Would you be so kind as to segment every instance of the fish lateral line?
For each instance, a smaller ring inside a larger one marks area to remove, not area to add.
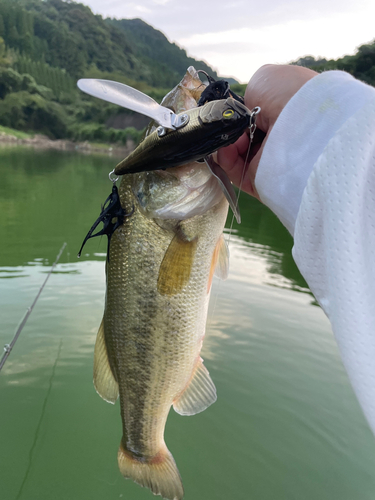
[[[126,217],[130,217],[134,212],[134,205],[129,213],[124,209],[122,208],[117,186],[114,183],[112,187],[112,191],[103,204],[101,209],[101,213],[88,232],[84,240],[78,253],[77,257],[80,258],[84,246],[89,239],[98,236],[106,235],[108,239],[107,252],[107,258],[109,262],[110,241],[115,230],[123,224]],[[93,233],[96,228],[102,221],[103,225],[103,228],[94,234]],[[112,220],[116,219],[115,222]]]

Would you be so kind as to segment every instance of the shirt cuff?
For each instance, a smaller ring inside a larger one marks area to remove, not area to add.
[[[261,201],[273,211],[293,236],[295,224],[301,201],[303,192],[310,174],[317,160],[330,140],[345,122],[374,95],[375,89],[355,79],[347,73],[340,71],[327,71],[309,80],[290,100],[280,114],[266,143],[258,168],[255,180],[255,185],[260,197]]]

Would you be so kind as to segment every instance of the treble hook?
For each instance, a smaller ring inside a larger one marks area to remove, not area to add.
[[[80,257],[83,248],[88,239],[106,234],[108,238],[107,254],[108,262],[109,260],[110,240],[115,230],[123,224],[125,217],[130,217],[134,212],[134,205],[131,212],[127,213],[125,209],[122,208],[116,184],[118,177],[115,179],[111,177],[114,171],[109,174],[110,181],[113,182],[112,191],[105,201],[99,216],[90,229],[87,234],[78,253],[78,258]],[[92,234],[101,221],[103,224],[103,228],[94,234]],[[117,221],[113,222],[114,218]]]

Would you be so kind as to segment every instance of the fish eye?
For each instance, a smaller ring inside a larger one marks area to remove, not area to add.
[[[225,118],[230,118],[234,115],[234,111],[231,109],[227,109],[229,110],[224,111],[222,115]]]

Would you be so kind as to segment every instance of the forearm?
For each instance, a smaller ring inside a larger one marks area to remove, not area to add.
[[[279,217],[294,236],[293,256],[316,298],[330,319],[344,363],[354,389],[372,429],[375,434],[375,261],[374,257],[375,239],[375,90],[341,73],[331,72],[319,76],[307,83],[286,106],[270,135],[261,159],[256,179],[256,186],[261,198]]]

